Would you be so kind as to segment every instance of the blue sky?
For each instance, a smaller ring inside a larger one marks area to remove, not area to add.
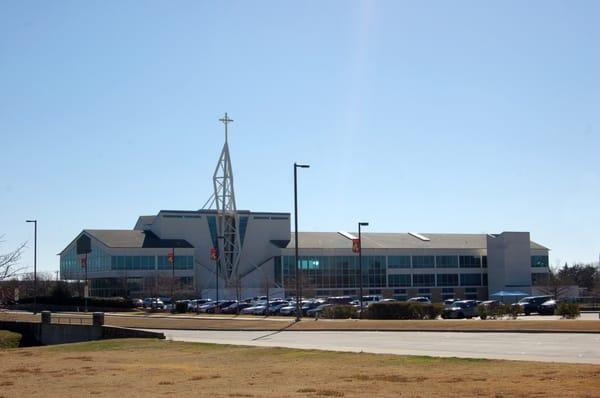
[[[509,230],[530,231],[534,240],[551,248],[551,264],[597,260],[600,250],[600,137],[600,3],[593,1],[412,2],[394,1],[223,2],[101,1],[4,1],[0,5],[0,234],[5,236],[0,251],[6,251],[23,241],[31,241],[22,265],[32,265],[32,227],[27,218],[39,219],[39,268],[50,271],[58,269],[58,254],[82,228],[131,228],[140,214],[154,214],[161,209],[199,209],[212,192],[211,178],[224,136],[218,119],[226,110],[234,120],[230,136],[238,208],[260,211],[293,211],[292,163],[296,161],[312,165],[300,175],[301,230],[327,231],[354,230],[356,221],[370,221],[370,231],[495,233]]]

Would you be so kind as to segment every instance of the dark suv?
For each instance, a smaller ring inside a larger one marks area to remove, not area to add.
[[[512,305],[515,306],[519,306],[521,311],[526,315],[530,315],[532,313],[540,313],[540,306],[545,302],[552,299],[552,296],[534,296],[526,297],[522,299],[518,302]]]

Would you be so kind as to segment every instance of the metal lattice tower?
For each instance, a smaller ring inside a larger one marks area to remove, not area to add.
[[[228,145],[228,124],[234,121],[225,113],[224,117],[218,120],[224,123],[225,129],[225,142],[214,173],[213,178],[214,193],[209,199],[203,208],[209,203],[209,207],[217,210],[218,247],[220,276],[224,278],[227,283],[233,280],[237,275],[241,248],[239,232],[239,217],[237,213],[236,208],[232,168]]]

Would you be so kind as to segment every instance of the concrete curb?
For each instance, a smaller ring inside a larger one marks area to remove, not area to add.
[[[398,333],[407,332],[437,333],[441,332],[448,333],[513,333],[536,334],[600,334],[600,331],[593,331],[587,330],[583,331],[563,330],[546,330],[532,329],[510,330],[490,330],[486,329],[466,330],[440,329],[433,330],[411,329],[394,330],[386,329],[287,329],[283,330],[271,329],[250,329],[228,328],[199,328],[191,329],[169,328],[159,328],[145,327],[141,328],[133,327],[126,327],[131,329],[154,330],[167,330],[190,331],[223,331],[246,332],[278,332],[282,333],[287,332],[394,332]]]

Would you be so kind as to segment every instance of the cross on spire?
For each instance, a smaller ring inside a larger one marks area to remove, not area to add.
[[[233,122],[233,120],[229,118],[227,112],[226,112],[224,116],[225,117],[218,120],[222,122],[223,122],[225,126],[225,142],[229,141],[228,140],[228,123]]]

